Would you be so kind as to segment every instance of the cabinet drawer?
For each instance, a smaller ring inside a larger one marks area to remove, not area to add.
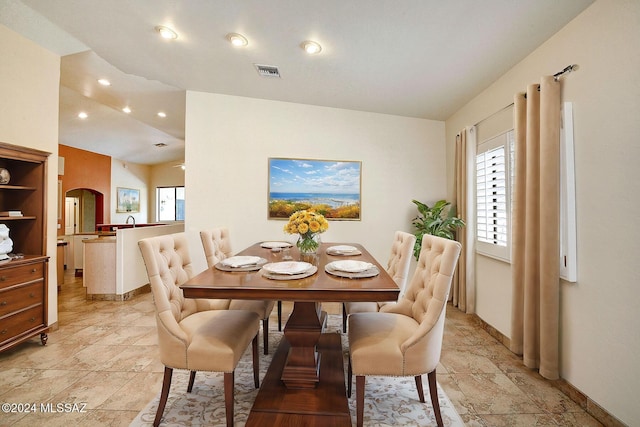
[[[43,308],[41,304],[31,308],[6,317],[0,322],[0,342],[3,342],[31,329],[44,325]]]
[[[11,289],[0,290],[0,317],[38,303],[42,303],[44,298],[44,284],[42,280],[37,282],[15,287]]]
[[[35,263],[24,265],[9,269],[0,269],[0,289],[8,287],[17,284],[31,281],[44,278],[44,263]]]

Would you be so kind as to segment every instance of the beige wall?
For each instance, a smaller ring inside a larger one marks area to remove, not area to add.
[[[410,202],[414,198],[430,202],[446,195],[444,128],[443,122],[222,95],[188,92],[186,122],[186,230],[195,240],[193,251],[201,268],[206,267],[197,235],[199,230],[217,226],[228,226],[231,231],[233,249],[237,251],[259,240],[292,239],[282,231],[284,221],[267,220],[267,197],[268,157],[283,157],[362,161],[362,221],[331,221],[329,231],[322,236],[323,241],[362,242],[381,262],[386,262],[395,230],[411,231],[411,220],[415,215],[415,206]]]
[[[640,301],[640,227],[634,218],[640,207],[640,142],[640,3],[636,0],[598,0],[588,9],[449,119],[446,123],[449,189],[453,186],[453,146],[456,132],[466,125],[472,125],[512,102],[514,93],[537,81],[541,75],[552,74],[570,64],[578,64],[581,69],[563,78],[563,100],[573,102],[577,193],[578,283],[561,283],[561,376],[627,425],[640,425],[637,397],[640,393],[640,369],[638,362],[640,339],[638,308]],[[477,257],[477,314],[505,334],[509,335],[511,279],[509,265],[483,257]]]
[[[60,57],[46,50],[5,27],[0,24],[0,100],[0,141],[33,148],[53,153],[48,159],[47,182],[47,254],[50,258],[48,275],[49,279],[48,317],[49,325],[57,321],[56,253],[57,187],[58,104]]]
[[[183,161],[175,161],[151,166],[149,187],[149,222],[156,222],[156,187],[180,186],[184,186],[185,182],[185,171],[179,167],[175,166],[185,162]]]

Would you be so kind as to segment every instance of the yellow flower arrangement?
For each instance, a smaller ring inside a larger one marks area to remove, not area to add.
[[[328,222],[323,215],[313,211],[302,210],[294,213],[289,217],[289,222],[284,226],[284,231],[289,234],[298,234],[299,238],[296,244],[302,253],[311,253],[316,251],[319,246],[319,242],[318,235],[328,230]]]

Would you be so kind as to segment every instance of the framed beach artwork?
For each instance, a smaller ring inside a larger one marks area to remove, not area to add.
[[[134,213],[140,211],[140,189],[133,189],[117,187],[117,199],[116,212],[121,213]]]
[[[306,159],[278,158],[268,158],[269,175],[268,180],[268,219],[288,219],[291,214],[299,210],[311,209],[322,214],[329,220],[361,220],[361,161],[316,160]]]

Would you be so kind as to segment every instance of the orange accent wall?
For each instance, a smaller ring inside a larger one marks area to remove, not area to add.
[[[103,203],[101,209],[101,213],[97,213],[97,223],[110,223],[111,181],[111,157],[63,145],[58,145],[59,150],[58,155],[64,158],[64,175],[59,175],[58,179],[62,181],[62,188],[63,196],[68,191],[76,189],[92,189],[103,194]],[[58,231],[58,235],[64,235],[64,207],[62,210],[62,218],[58,221],[61,225]],[[95,209],[100,209],[97,205]]]

